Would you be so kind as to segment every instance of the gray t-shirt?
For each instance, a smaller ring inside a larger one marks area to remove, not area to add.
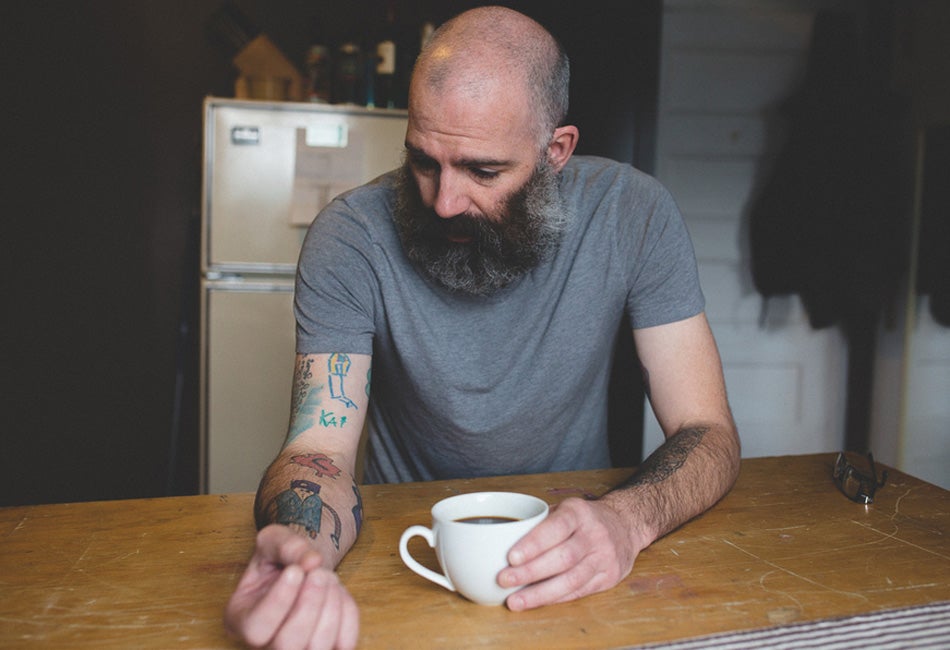
[[[394,195],[391,174],[337,198],[321,212],[310,228],[299,259],[295,301],[298,352],[373,354],[366,481],[395,482],[609,467],[606,396],[615,338],[624,311],[635,329],[678,321],[702,312],[704,304],[691,243],[673,198],[656,180],[626,165],[600,158],[574,156],[561,173],[560,188],[572,219],[558,252],[523,277],[487,298],[462,295],[444,289],[407,261],[391,218]]]

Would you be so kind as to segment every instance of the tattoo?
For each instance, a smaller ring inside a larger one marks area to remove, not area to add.
[[[330,536],[333,543],[336,549],[339,550],[340,546],[340,540],[342,529],[341,521],[338,515],[334,509],[328,505],[324,504],[325,509],[330,512],[334,521],[334,531]]]
[[[371,386],[372,368],[367,369],[365,389],[364,387],[366,396],[369,397],[370,395]]]
[[[338,419],[334,412],[321,409],[319,420],[319,424],[323,427],[328,428],[332,427],[337,428],[344,426],[347,421],[347,416],[341,415]]]
[[[352,489],[357,500],[356,504],[352,509],[352,513],[354,517],[356,526],[356,532],[358,535],[361,530],[363,521],[363,510],[361,494],[357,486],[353,483]]]
[[[285,525],[297,525],[303,527],[310,538],[315,538],[320,532],[324,508],[329,512],[334,521],[334,530],[329,537],[338,551],[342,529],[339,517],[333,508],[323,502],[319,494],[321,488],[319,484],[302,479],[292,480],[289,489],[282,492],[275,497],[275,502],[277,513],[276,522]]]
[[[277,512],[276,523],[287,525],[294,524],[303,527],[310,538],[315,538],[320,531],[323,506],[323,502],[319,494],[321,486],[311,481],[299,479],[291,481],[290,488],[277,495],[275,502]]]
[[[358,408],[355,403],[346,396],[344,388],[344,380],[349,370],[351,363],[349,356],[343,353],[333,353],[328,360],[329,386],[331,398],[340,401],[348,408]]]
[[[292,457],[291,462],[314,470],[318,477],[336,479],[341,473],[341,469],[336,466],[332,458],[322,453],[311,453],[313,454],[297,455]]]
[[[708,431],[708,427],[695,427],[681,430],[671,437],[641,464],[627,482],[626,486],[657,484],[667,479],[683,466],[691,453],[700,443]]]
[[[311,368],[313,360],[307,357],[296,369],[292,394],[291,415],[291,422],[286,441],[285,446],[314,424],[314,414],[320,403],[319,394],[323,386],[311,386],[312,373]]]

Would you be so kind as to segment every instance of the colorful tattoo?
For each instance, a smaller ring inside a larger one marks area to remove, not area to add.
[[[315,538],[320,531],[323,506],[323,501],[319,494],[321,486],[313,482],[304,480],[293,480],[289,489],[277,495],[275,501],[277,512],[276,522],[280,524],[289,525],[294,524],[303,527],[310,538]]]
[[[335,548],[339,550],[340,538],[342,529],[339,517],[333,508],[323,502],[319,494],[321,488],[319,484],[302,479],[292,480],[290,489],[284,491],[277,495],[275,502],[277,513],[276,521],[280,524],[287,525],[297,525],[303,527],[310,538],[316,538],[321,528],[323,510],[327,509],[334,521],[334,530],[330,536]]]
[[[314,360],[307,358],[300,363],[295,372],[291,408],[290,425],[285,446],[295,439],[304,431],[313,426],[316,409],[320,406],[319,394],[323,387],[311,385],[312,374],[311,367]]]
[[[296,464],[314,470],[318,477],[336,479],[341,473],[341,469],[336,466],[331,457],[321,453],[312,453],[314,454],[298,455],[292,457],[291,461]]]
[[[336,549],[339,550],[340,546],[340,540],[342,529],[341,521],[338,515],[334,509],[325,503],[324,508],[330,513],[334,521],[334,531],[330,536],[333,543]]]
[[[362,527],[363,519],[363,510],[361,494],[357,486],[352,484],[352,489],[357,500],[356,505],[351,509],[355,520],[357,534],[359,534]]]
[[[681,430],[671,437],[640,465],[628,481],[626,485],[649,485],[658,483],[667,479],[683,466],[691,453],[700,443],[708,431],[708,427],[698,427]]]
[[[327,428],[339,428],[344,426],[347,421],[347,416],[343,415],[337,416],[334,412],[321,409],[319,419],[320,426]]]
[[[348,408],[358,408],[355,403],[346,396],[344,388],[344,380],[349,370],[351,364],[351,360],[347,354],[339,353],[335,353],[329,356],[328,366],[330,394],[331,398],[340,401]]]

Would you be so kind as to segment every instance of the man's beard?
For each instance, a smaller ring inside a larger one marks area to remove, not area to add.
[[[416,183],[408,166],[404,164],[398,175],[394,222],[408,257],[436,281],[450,290],[481,296],[488,295],[506,286],[535,267],[557,248],[568,221],[567,212],[560,198],[557,175],[544,157],[526,183],[503,201],[497,214],[482,216],[461,214],[449,219],[440,218],[432,209],[423,205]],[[450,242],[449,234],[471,239],[464,243]]]

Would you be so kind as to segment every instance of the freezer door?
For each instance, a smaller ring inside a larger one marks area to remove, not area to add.
[[[205,103],[205,126],[202,221],[202,263],[204,272],[293,272],[306,228],[320,209],[335,196],[397,167],[401,162],[407,119],[405,111],[288,103],[276,103],[210,99]]]
[[[292,283],[287,281],[271,283],[225,282],[206,282],[203,289],[202,374],[202,441],[202,490],[207,493],[245,492],[256,490],[264,471],[280,450],[287,431],[295,350]]]

